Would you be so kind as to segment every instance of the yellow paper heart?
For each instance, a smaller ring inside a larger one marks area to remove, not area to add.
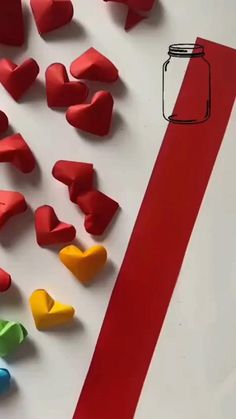
[[[62,249],[59,254],[60,259],[65,266],[82,282],[85,283],[89,282],[99,271],[101,271],[107,260],[107,253],[106,249],[102,246],[98,245],[92,247],[83,253],[79,248],[73,245],[71,245]]]
[[[63,304],[54,300],[44,289],[40,289],[33,292],[30,298],[30,304],[36,327],[40,330],[47,329],[64,324],[71,320],[73,318],[75,311],[73,307],[68,305]]]

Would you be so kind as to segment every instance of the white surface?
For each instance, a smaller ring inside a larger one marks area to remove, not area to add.
[[[63,29],[43,40],[38,34],[28,8],[29,41],[26,48],[14,50],[0,46],[0,55],[20,61],[29,56],[36,58],[41,66],[40,78],[43,82],[45,68],[53,62],[62,62],[67,65],[77,56],[92,45],[109,57],[119,68],[123,82],[110,87],[116,99],[116,117],[112,136],[106,140],[90,139],[78,134],[65,120],[63,113],[47,109],[41,84],[37,83],[25,97],[21,105],[17,104],[0,88],[0,108],[8,113],[14,132],[20,132],[31,146],[39,162],[40,174],[24,176],[5,165],[0,166],[1,188],[23,191],[32,209],[43,204],[52,204],[61,219],[75,224],[78,229],[78,239],[85,248],[93,244],[93,239],[83,230],[83,217],[69,200],[66,188],[50,175],[53,164],[59,159],[93,162],[97,171],[100,189],[120,202],[122,211],[107,236],[102,242],[108,249],[111,262],[103,276],[89,288],[83,288],[59,262],[56,251],[40,249],[35,243],[32,212],[15,218],[2,231],[0,237],[0,254],[1,266],[12,273],[15,285],[8,294],[0,296],[0,317],[21,321],[29,330],[30,342],[9,360],[8,366],[16,381],[17,389],[6,397],[0,399],[0,417],[6,419],[68,419],[72,417],[79,391],[82,387],[109,299],[153,165],[167,125],[161,114],[161,67],[167,56],[168,44],[175,42],[193,42],[197,35],[235,47],[235,21],[236,5],[234,0],[210,0],[206,1],[166,0],[157,8],[151,21],[144,23],[128,34],[123,31],[119,23],[114,21],[113,10],[118,10],[120,5],[109,5],[100,0],[80,0],[75,6],[75,15],[79,23]],[[161,338],[148,375],[136,414],[136,419],[234,419],[236,410],[235,393],[235,304],[236,292],[234,281],[236,274],[235,255],[236,241],[236,193],[234,189],[236,147],[235,142],[235,116],[231,123],[194,232]],[[28,304],[28,298],[33,290],[44,287],[57,299],[75,306],[81,326],[61,332],[39,333],[34,326]],[[1,360],[0,366],[7,365]]]

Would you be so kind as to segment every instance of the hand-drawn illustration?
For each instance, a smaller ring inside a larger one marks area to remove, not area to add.
[[[210,63],[206,60],[204,46],[197,44],[174,44],[169,46],[169,59],[163,64],[163,115],[166,120],[173,123],[182,124],[198,124],[204,122],[210,118],[211,112],[211,72]],[[188,87],[185,91],[185,95],[177,101],[183,79]],[[186,73],[188,64],[193,71]],[[191,74],[197,74],[197,77],[190,77]]]

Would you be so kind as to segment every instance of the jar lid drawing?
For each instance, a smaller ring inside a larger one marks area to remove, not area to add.
[[[163,81],[162,86],[163,90],[162,101],[163,117],[169,122],[179,124],[197,124],[205,122],[210,118],[211,112],[211,72],[210,65],[205,56],[204,46],[197,44],[186,43],[187,44],[173,44],[169,46],[168,54],[169,58],[163,65]],[[183,80],[187,83],[187,87],[185,95],[179,95],[180,90]]]

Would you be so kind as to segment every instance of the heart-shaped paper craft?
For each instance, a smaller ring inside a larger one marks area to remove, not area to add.
[[[95,49],[94,48],[90,48],[78,58],[71,63],[70,70],[71,74],[76,78],[81,79],[104,82],[113,82],[117,80],[119,76],[118,70],[111,61]]]
[[[0,394],[2,394],[8,391],[10,387],[11,377],[9,371],[6,369],[0,368]]]
[[[67,107],[84,102],[88,95],[88,88],[84,83],[76,81],[69,81],[66,69],[64,65],[59,63],[54,63],[47,68],[46,73],[47,102],[49,107]]]
[[[20,134],[15,134],[0,140],[0,162],[8,162],[12,164],[19,170],[24,173],[29,173],[35,168],[36,162],[33,154],[29,147],[23,138]]]
[[[45,246],[63,243],[67,243],[73,241],[76,235],[76,229],[71,224],[67,224],[62,222],[58,219],[54,210],[51,206],[44,205],[38,208],[35,212],[35,226],[37,241],[40,246]]]
[[[102,235],[112,220],[119,207],[118,203],[106,195],[99,191],[95,190],[92,190],[80,195],[79,195],[77,199],[77,203],[82,211],[86,215],[84,224],[86,231],[93,235]]]
[[[11,284],[11,275],[5,271],[1,268],[0,269],[0,293],[7,291],[10,288]]]
[[[146,16],[141,15],[135,11],[131,9],[129,9],[127,15],[125,25],[125,30],[128,31],[130,30],[143,20],[146,19]]]
[[[23,212],[27,210],[27,205],[24,197],[21,193],[17,192],[8,191],[2,190],[0,190],[0,228],[13,216],[14,216]]]
[[[9,124],[7,115],[2,111],[0,111],[0,134],[4,133],[8,128],[8,126]]]
[[[45,290],[40,289],[33,292],[30,298],[30,302],[32,313],[35,323],[37,330],[43,330],[48,329],[65,324],[72,320],[74,316],[75,311],[72,306],[66,305],[54,300]]]
[[[73,5],[71,0],[30,0],[30,2],[34,17],[37,27],[38,31],[41,35],[50,32],[67,24],[72,20],[74,11],[73,10]]]
[[[7,59],[0,59],[0,81],[4,87],[13,98],[18,101],[31,86],[35,81],[39,73],[39,67],[37,63],[34,59],[30,58],[23,62],[22,64],[18,65]]]
[[[73,126],[83,131],[91,133],[95,135],[101,136],[105,136],[109,133],[112,119],[112,115],[113,107],[114,103],[112,95],[108,92],[104,91],[98,91],[94,96],[90,104],[85,104],[72,106],[67,110],[66,117],[68,122]]]
[[[77,198],[79,194],[83,193],[91,189],[93,185],[94,173],[93,164],[80,162],[68,161],[61,161],[56,162],[53,168],[52,173],[55,178],[61,182],[68,186],[70,198],[72,202],[76,203]]]
[[[106,263],[107,259],[107,253],[104,247],[99,245],[92,247],[87,251],[83,252],[77,247],[73,245],[70,245],[61,250],[59,254],[60,259],[65,266],[82,282],[86,284],[100,272]]]
[[[19,346],[19,345],[23,343],[28,334],[27,330],[26,330],[22,324],[14,322],[12,322],[4,320],[0,320],[0,357],[5,357],[16,350]]]
[[[21,46],[24,42],[24,26],[22,8],[21,0],[1,0],[0,3],[0,43],[13,46]]]

